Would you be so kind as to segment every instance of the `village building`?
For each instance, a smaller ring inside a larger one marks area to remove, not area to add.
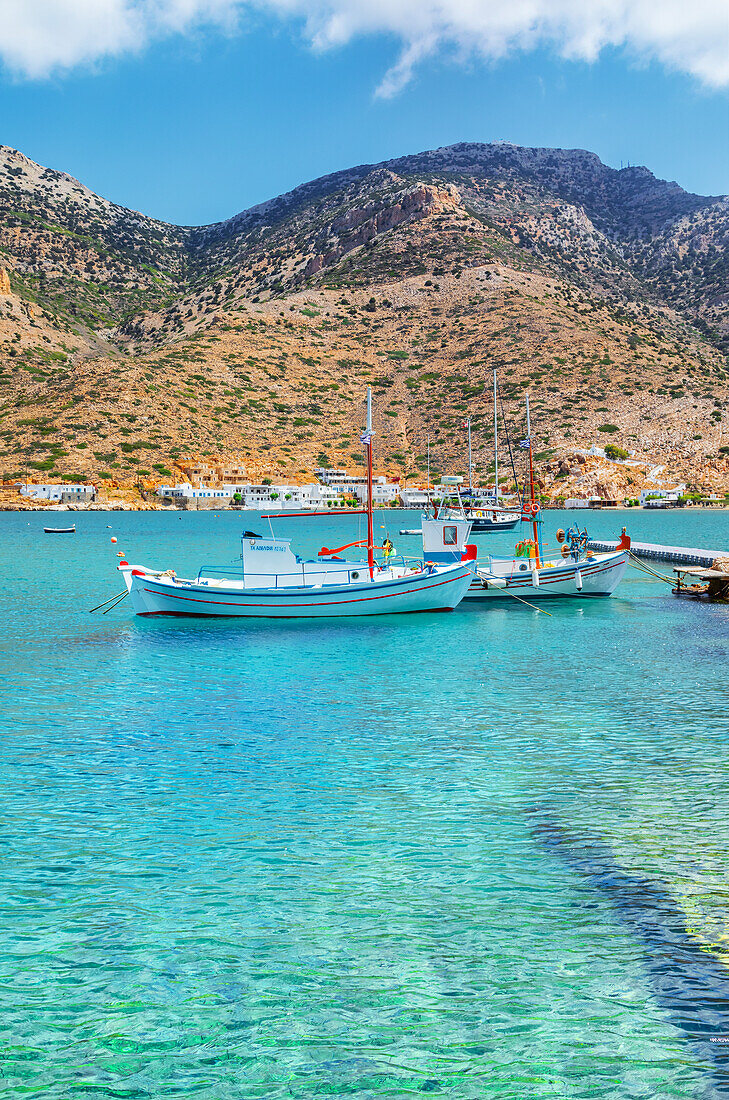
[[[43,500],[61,503],[83,503],[95,500],[97,492],[96,486],[89,484],[56,483],[50,484],[22,483],[19,488],[20,495],[36,500]]]

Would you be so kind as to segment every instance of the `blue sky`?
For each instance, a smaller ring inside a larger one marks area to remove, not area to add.
[[[594,61],[566,60],[548,42],[492,60],[480,54],[455,59],[453,51],[435,50],[419,62],[400,90],[386,98],[375,93],[402,47],[396,36],[386,33],[358,35],[333,48],[314,50],[295,25],[261,16],[233,34],[210,28],[150,40],[140,49],[35,76],[5,67],[0,78],[0,142],[20,149],[33,159],[69,173],[112,200],[171,222],[195,224],[218,220],[312,178],[345,167],[460,141],[508,140],[518,144],[588,148],[616,168],[622,163],[645,164],[658,176],[677,180],[684,188],[706,194],[729,193],[729,94],[654,60],[636,61],[619,48],[607,46]]]

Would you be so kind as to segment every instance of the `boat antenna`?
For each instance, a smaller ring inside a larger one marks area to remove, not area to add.
[[[494,458],[495,470],[494,493],[495,504],[498,506],[499,498],[498,470],[498,426],[497,403],[497,372],[495,367],[493,373],[494,412]]]
[[[367,542],[368,564],[371,581],[374,576],[374,548],[373,525],[373,483],[372,460],[372,440],[374,433],[372,427],[372,410],[371,387],[367,386],[367,415],[366,430],[361,434],[360,438],[365,447],[366,457],[367,487]]]

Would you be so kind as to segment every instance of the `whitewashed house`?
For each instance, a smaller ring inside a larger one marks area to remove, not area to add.
[[[429,497],[427,491],[416,487],[402,488],[399,493],[400,504],[405,508],[424,508],[428,506],[429,502]]]
[[[19,490],[20,494],[31,499],[55,501],[67,503],[72,502],[82,502],[94,499],[96,492],[96,487],[92,484],[46,484],[22,483]]]

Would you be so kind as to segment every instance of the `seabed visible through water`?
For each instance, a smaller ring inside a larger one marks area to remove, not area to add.
[[[459,1098],[702,1098],[729,1095],[729,607],[677,601],[662,584],[631,569],[612,600],[551,603],[549,617],[518,605],[465,606],[453,613],[331,622],[138,619],[125,602],[104,618],[87,610],[121,587],[113,552],[179,573],[232,560],[241,530],[258,522],[246,513],[78,513],[74,537],[43,536],[44,513],[2,513],[0,543],[8,577],[0,652],[4,837],[0,1011],[3,1028],[2,1096],[194,1098],[205,1100],[331,1097],[402,1098],[428,1093]],[[547,533],[576,519],[598,538],[618,537],[622,524],[644,541],[729,549],[729,512],[545,514]],[[357,525],[345,519],[281,521],[276,528],[309,554]],[[399,549],[414,554],[418,540],[396,535],[414,513],[379,513]],[[507,552],[513,537],[482,535],[477,544]]]

